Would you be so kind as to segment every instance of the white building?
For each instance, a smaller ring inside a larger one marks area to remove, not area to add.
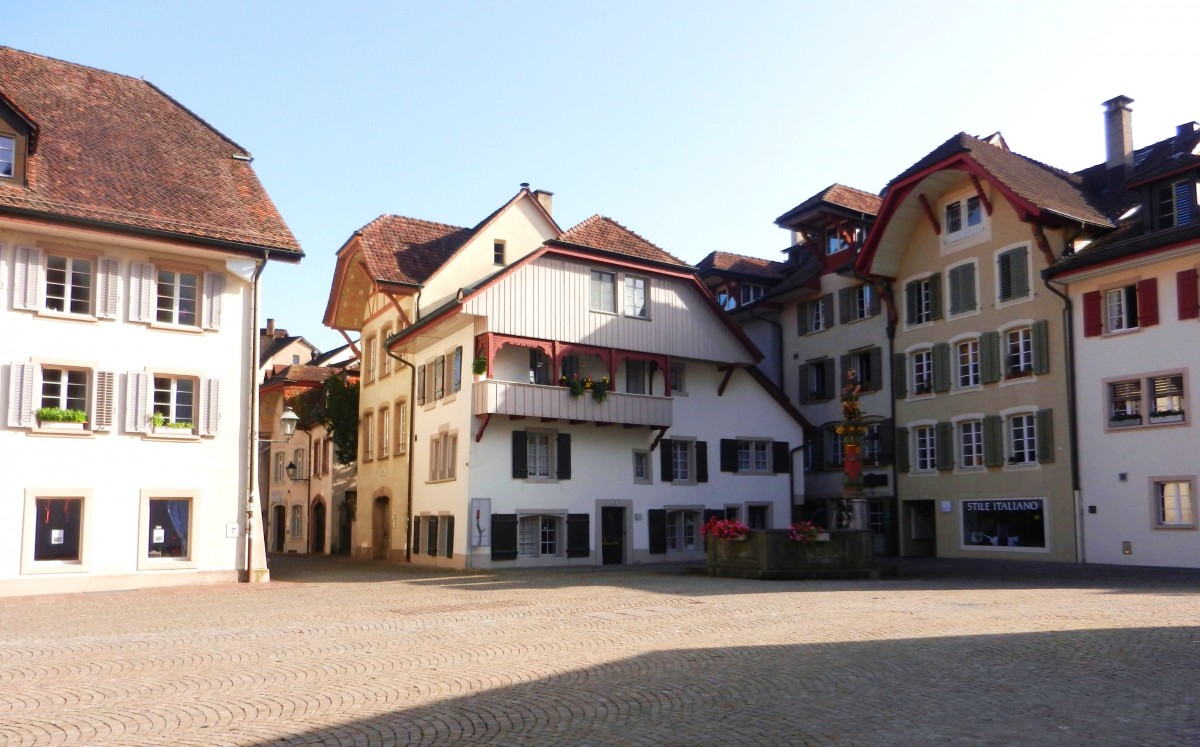
[[[265,574],[260,530],[247,524],[254,471],[253,420],[258,279],[268,259],[298,260],[302,253],[249,166],[249,154],[143,79],[131,78],[0,47],[0,334],[5,352],[0,372],[0,449],[4,454],[0,494],[0,594],[26,594],[224,581]],[[248,547],[258,563],[247,563],[247,528],[259,544]]]
[[[515,197],[477,226],[467,229],[386,215],[358,231],[341,250],[325,323],[338,329],[361,331],[363,344],[358,512],[353,535],[356,554],[457,567],[631,563],[702,557],[701,525],[708,516],[735,516],[758,528],[786,528],[804,487],[802,477],[791,472],[803,440],[800,415],[754,366],[762,355],[713,301],[690,267],[609,219],[597,215],[564,233],[550,215],[550,195],[522,188]],[[610,385],[606,398],[594,393]]]

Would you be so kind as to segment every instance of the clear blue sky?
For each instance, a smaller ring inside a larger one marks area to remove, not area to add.
[[[254,154],[256,171],[308,255],[299,267],[273,265],[266,273],[265,316],[325,349],[343,342],[321,323],[337,250],[353,231],[384,212],[471,226],[516,193],[520,181],[555,192],[555,218],[566,228],[596,213],[609,216],[692,264],[714,249],[777,259],[788,240],[773,218],[835,181],[877,192],[895,175],[959,130],[982,136],[1000,129],[1013,150],[1073,171],[1104,159],[1101,102],[1121,93],[1134,98],[1133,134],[1137,147],[1171,136],[1177,124],[1200,119],[1200,88],[1194,80],[1200,3],[1123,0],[966,2],[712,2],[707,0],[623,2],[142,2],[106,1],[10,3],[4,12],[2,44],[150,80]]]

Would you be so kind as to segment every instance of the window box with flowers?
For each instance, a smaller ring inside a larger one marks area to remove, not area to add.
[[[1150,412],[1148,421],[1152,424],[1160,424],[1184,422],[1184,411],[1180,409],[1164,409]]]
[[[793,542],[797,542],[807,544],[814,542],[826,542],[830,541],[830,534],[810,521],[801,521],[795,523],[790,527],[788,537]]]
[[[67,431],[80,431],[88,429],[87,414],[80,410],[51,407],[42,407],[36,411],[35,415],[40,429]]]
[[[603,377],[597,380],[590,377],[581,377],[574,375],[569,378],[565,375],[559,378],[559,385],[567,388],[574,399],[586,393],[590,393],[593,400],[599,403],[605,402],[611,389],[611,380],[607,377]]]
[[[1121,412],[1110,415],[1109,424],[1109,428],[1120,428],[1141,425],[1142,421],[1142,417],[1140,413],[1126,412]]]

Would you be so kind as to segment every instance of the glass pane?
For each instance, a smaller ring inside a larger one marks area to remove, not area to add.
[[[149,503],[148,542],[148,558],[167,557],[185,558],[189,556],[190,499],[151,499]]]
[[[78,561],[80,557],[80,548],[82,517],[82,498],[38,498],[36,502],[34,553],[34,560]]]

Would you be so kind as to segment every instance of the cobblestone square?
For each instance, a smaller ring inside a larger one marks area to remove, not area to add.
[[[710,578],[678,568],[584,569],[453,574],[336,558],[277,557],[271,585],[198,587],[0,600],[0,745],[382,745],[483,743],[501,745],[1200,745],[1200,572],[1000,562],[901,561],[898,579],[870,581],[768,582]]]

